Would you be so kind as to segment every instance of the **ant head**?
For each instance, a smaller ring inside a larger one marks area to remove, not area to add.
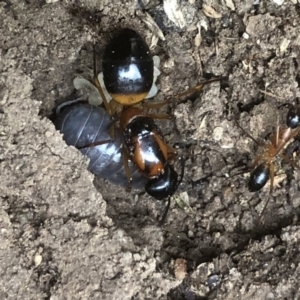
[[[250,192],[256,192],[263,188],[269,179],[270,177],[270,165],[265,163],[262,163],[256,167],[251,173],[250,175],[250,179],[248,184],[248,188]]]
[[[294,129],[300,126],[300,107],[298,106],[292,106],[289,110],[287,114],[287,116],[286,123],[289,128]]]
[[[171,164],[167,164],[164,169],[164,171],[161,175],[156,178],[149,180],[146,184],[145,188],[146,192],[154,198],[158,200],[163,200],[163,199],[173,195],[176,191],[180,182],[179,180],[178,182],[178,175]]]

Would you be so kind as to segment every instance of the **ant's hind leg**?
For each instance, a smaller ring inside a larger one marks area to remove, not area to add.
[[[93,147],[109,143],[113,142],[113,140],[111,139],[107,140],[104,140],[91,143],[77,148],[77,149],[81,149]]]
[[[166,220],[167,215],[170,208],[171,200],[170,196],[169,198],[168,196],[167,203],[167,204],[162,215],[161,219],[159,220],[159,224],[157,225],[162,226],[163,226]]]
[[[123,146],[122,149],[122,154],[123,162],[125,173],[126,176],[128,180],[128,184],[127,191],[130,192],[132,188],[132,183],[133,181],[131,172],[129,166],[129,157],[127,149]]]
[[[144,102],[142,103],[143,109],[158,109],[164,106],[170,102],[169,100],[163,100],[165,101],[155,102]]]
[[[147,112],[146,116],[153,119],[168,120],[172,119],[172,116],[167,114],[148,114]]]
[[[292,165],[295,169],[299,169],[299,167],[296,162],[292,159],[291,159],[285,155],[281,153],[280,154],[279,153],[280,157],[288,163]]]
[[[216,78],[202,82],[191,88],[190,88],[185,91],[181,93],[176,94],[172,96],[169,96],[166,100],[159,102],[151,102],[143,103],[143,107],[146,109],[158,109],[166,105],[172,101],[173,102],[177,102],[184,97],[193,95],[194,94],[201,91],[205,85],[214,82],[219,81],[223,78]]]
[[[174,95],[175,101],[177,101],[181,98],[186,96],[190,96],[196,93],[201,91],[205,85],[218,81],[221,81],[222,78],[213,78],[215,79],[208,80],[200,83],[193,87],[192,87],[185,91],[181,93]]]
[[[250,134],[242,127],[236,119],[235,118],[235,122],[238,127],[243,131],[245,135],[249,138],[255,143],[260,146],[264,145],[263,144],[259,142]]]
[[[231,178],[239,175],[251,172],[258,164],[262,159],[263,158],[263,154],[256,157],[256,158],[253,163],[249,166],[246,165],[241,168],[241,172],[240,170],[239,172],[229,176],[231,177]],[[237,168],[238,168],[240,167],[235,167],[230,170],[232,171]]]
[[[172,147],[167,144],[166,143],[168,156],[168,161],[170,161],[175,160],[178,154],[176,150]]]

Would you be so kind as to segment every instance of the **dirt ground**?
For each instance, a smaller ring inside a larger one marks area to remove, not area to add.
[[[0,220],[1,224],[0,263],[1,282],[0,299],[176,299],[188,300],[213,299],[299,299],[300,257],[299,253],[300,223],[299,170],[280,160],[276,166],[276,187],[260,223],[256,222],[268,198],[269,187],[257,193],[248,192],[249,173],[236,175],[241,168],[252,161],[262,149],[237,126],[236,121],[259,142],[265,143],[278,122],[284,125],[288,104],[294,104],[299,94],[300,6],[296,0],[282,1],[245,1],[229,0],[181,1],[180,9],[186,23],[183,28],[176,26],[167,16],[160,1],[32,1],[0,0],[0,96]],[[186,163],[186,175],[172,201],[166,224],[160,228],[157,221],[166,203],[152,200],[144,191],[127,192],[101,179],[95,179],[87,170],[87,161],[75,148],[67,146],[49,119],[54,107],[74,94],[73,79],[79,74],[89,77],[92,72],[93,60],[92,41],[96,36],[100,62],[102,50],[115,29],[129,27],[138,31],[151,46],[151,52],[161,57],[158,100],[182,91],[205,79],[223,76],[224,80],[207,85],[200,94],[170,105],[168,109],[175,120],[159,123],[170,145],[179,144],[194,151]],[[145,24],[146,13],[152,17],[164,34],[165,40],[156,38],[157,32]],[[298,156],[299,141],[295,140],[287,149],[288,155]]]

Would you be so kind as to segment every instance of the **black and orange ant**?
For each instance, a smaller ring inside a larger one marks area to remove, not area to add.
[[[277,126],[276,130],[271,136],[268,143],[264,147],[264,151],[259,155],[255,159],[249,168],[250,170],[250,178],[248,184],[248,188],[250,192],[256,192],[262,189],[270,179],[270,188],[269,197],[265,204],[263,209],[260,215],[260,220],[263,213],[267,206],[274,187],[274,181],[275,173],[274,162],[277,156],[280,156],[282,159],[295,166],[294,161],[282,153],[282,151],[293,138],[297,136],[300,131],[300,106],[291,106],[288,111],[286,118],[286,128],[281,128]],[[256,143],[259,144],[251,135],[244,131],[244,129],[237,123],[240,128]]]
[[[146,180],[145,189],[148,194],[159,200],[172,196],[176,191],[183,177],[184,165],[181,166],[181,173],[179,177],[171,163],[177,156],[177,151],[167,144],[159,127],[155,124],[154,119],[170,119],[170,115],[164,114],[149,114],[147,109],[157,109],[169,103],[170,99],[157,103],[148,103],[143,102],[150,90],[153,82],[153,62],[148,45],[137,32],[131,29],[125,28],[116,33],[105,48],[102,63],[104,85],[112,99],[108,103],[98,78],[96,61],[96,52],[94,48],[94,71],[93,84],[98,90],[109,119],[103,110],[91,108],[88,103],[78,109],[79,104],[69,107],[67,112],[60,117],[57,127],[64,135],[64,139],[76,147],[91,159],[92,164],[90,170],[96,170],[98,174],[109,179],[113,178],[114,183],[124,183],[124,173],[127,178],[128,186],[132,185],[133,180],[132,175],[134,171],[131,162]],[[201,90],[205,84],[221,79],[214,79],[200,84],[183,93],[176,95],[172,101]],[[109,170],[110,165],[106,164],[107,160],[114,162],[114,170]],[[116,168],[119,177],[113,176]],[[106,126],[101,128],[103,119]],[[108,130],[111,137],[107,140]],[[99,114],[99,121],[94,117]],[[91,115],[96,119],[90,120]],[[119,172],[122,167],[123,173]],[[80,144],[76,143],[80,140]]]

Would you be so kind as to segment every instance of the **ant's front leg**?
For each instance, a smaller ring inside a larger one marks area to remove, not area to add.
[[[132,185],[133,181],[131,172],[129,166],[129,154],[127,149],[123,144],[122,149],[122,155],[124,168],[126,177],[127,177],[128,181],[127,191],[130,192],[132,188]]]

